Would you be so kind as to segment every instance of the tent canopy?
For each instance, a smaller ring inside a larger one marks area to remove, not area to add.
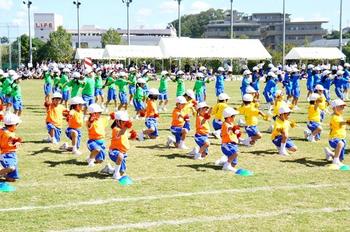
[[[149,46],[133,45],[127,46],[129,45],[107,45],[104,50],[103,57],[106,59],[115,59],[136,58],[147,58],[162,59],[163,57],[162,53],[159,46]]]
[[[103,58],[104,49],[100,49],[84,48],[79,48],[76,50],[75,59],[80,60],[84,59],[85,58],[90,58],[96,60],[104,59]]]
[[[293,49],[286,55],[285,59],[288,60],[338,60],[343,59],[346,57],[339,49],[335,47],[331,48],[319,47],[297,47]]]
[[[165,37],[160,40],[159,45],[163,54],[163,58],[195,58],[218,59],[228,58],[233,59],[245,59],[250,60],[271,59],[271,56],[259,40],[251,39],[203,39],[181,38],[173,38]]]

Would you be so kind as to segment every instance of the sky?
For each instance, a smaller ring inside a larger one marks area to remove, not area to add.
[[[133,0],[130,6],[130,18],[131,28],[165,28],[167,24],[177,18],[177,0]],[[126,28],[126,7],[121,0],[80,0],[82,3],[80,10],[80,25],[95,25],[102,28]],[[338,30],[339,26],[339,4],[340,0],[286,0],[286,12],[290,14],[293,20],[328,20],[330,23],[324,24],[324,28],[329,30],[334,29]],[[0,36],[8,36],[7,24],[11,24],[10,33],[10,38],[15,38],[19,34],[28,33],[27,8],[22,2],[22,0],[0,0]],[[31,9],[33,13],[56,13],[63,16],[63,23],[65,28],[76,28],[76,9],[71,0],[31,0],[33,3]],[[234,0],[234,9],[249,14],[253,13],[272,12],[282,12],[282,4],[283,0]],[[196,13],[212,8],[229,9],[230,5],[230,0],[182,0],[182,15]],[[346,9],[350,9],[350,0],[343,0],[343,27],[350,26],[350,14],[346,14]],[[19,25],[14,28],[13,25]]]

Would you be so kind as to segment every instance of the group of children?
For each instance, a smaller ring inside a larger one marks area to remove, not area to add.
[[[146,70],[139,74],[135,68],[130,68],[128,75],[124,70],[110,71],[104,85],[100,69],[85,68],[84,77],[78,72],[72,72],[66,69],[60,70],[56,67],[45,68],[44,79],[46,122],[48,137],[45,141],[55,144],[60,144],[64,121],[68,122],[65,134],[72,144],[63,143],[60,149],[81,156],[82,130],[86,125],[88,133],[87,147],[90,152],[86,164],[91,167],[101,163],[106,159],[106,129],[111,122],[112,134],[108,154],[114,165],[107,164],[100,172],[111,175],[116,179],[120,179],[126,172],[126,161],[130,147],[129,140],[157,139],[159,135],[158,125],[161,111],[167,111],[168,97],[168,81],[173,81],[177,83],[175,106],[171,115],[170,132],[174,135],[167,138],[167,146],[182,149],[188,149],[185,142],[191,128],[191,118],[195,121],[194,140],[197,146],[188,154],[197,160],[204,159],[209,155],[210,139],[220,139],[223,156],[215,162],[226,171],[237,172],[239,145],[252,146],[263,137],[259,129],[259,117],[266,121],[272,121],[271,132],[271,141],[276,147],[280,155],[287,155],[291,152],[296,152],[297,148],[289,136],[289,129],[298,126],[290,117],[291,112],[297,108],[300,91],[295,86],[299,86],[300,73],[294,66],[289,76],[288,68],[284,72],[271,66],[266,75],[258,67],[254,67],[252,72],[244,70],[241,90],[243,103],[237,108],[230,107],[228,103],[230,97],[224,91],[224,69],[219,67],[216,78],[207,77],[204,67],[199,73],[193,89],[186,89],[182,71],[178,71],[174,79],[166,70],[162,72],[158,89],[148,87],[147,83],[150,79],[150,73]],[[345,103],[340,99],[330,100],[329,93],[322,83],[323,75],[320,82],[313,86],[307,97],[309,103],[307,128],[304,132],[306,140],[316,143],[320,138],[322,131],[322,123],[330,105],[333,112],[330,121],[329,145],[334,151],[325,147],[326,158],[340,168],[344,159],[346,144],[346,126],[350,121],[343,118]],[[14,105],[14,114],[7,111],[3,119],[5,127],[0,131],[1,164],[4,168],[0,170],[0,174],[5,176],[11,182],[18,178],[17,161],[15,152],[21,141],[14,133],[17,126],[20,122],[19,114]],[[10,88],[11,101],[8,90],[1,100],[6,107],[16,102],[16,96],[20,96],[20,89],[15,74],[8,72],[8,76],[0,73],[2,78],[6,78],[2,85],[2,90]],[[215,87],[218,102],[211,107],[206,102],[206,83],[216,80]],[[145,118],[145,128],[138,132],[133,129],[133,123],[127,112],[129,104],[134,106],[136,113],[134,119]],[[266,84],[263,94],[267,103],[267,113],[262,112],[259,100],[260,79],[265,78]],[[115,101],[116,110],[107,117],[103,115],[110,101]],[[103,90],[106,86],[108,90],[107,99],[104,103]],[[116,85],[119,90],[119,105],[116,104]],[[287,81],[289,77],[293,87],[289,89]],[[236,120],[237,115],[242,115],[245,120]],[[242,136],[241,127],[244,127],[246,137]],[[279,87],[278,83],[282,83],[285,93]],[[288,102],[291,93],[293,100]]]

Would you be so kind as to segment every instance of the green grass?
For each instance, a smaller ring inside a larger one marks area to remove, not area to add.
[[[25,142],[18,151],[21,179],[15,185],[18,191],[11,193],[0,193],[1,201],[1,209],[31,206],[47,206],[60,204],[64,207],[50,209],[22,210],[4,212],[0,210],[0,217],[2,221],[1,231],[37,231],[60,230],[84,227],[94,227],[168,220],[179,220],[204,217],[220,217],[225,215],[271,213],[282,210],[296,211],[326,208],[349,208],[350,204],[349,172],[333,171],[327,169],[328,163],[324,160],[323,147],[328,145],[328,117],[325,123],[321,141],[313,144],[303,141],[303,132],[307,118],[306,111],[305,88],[300,106],[302,110],[291,115],[299,123],[299,127],[290,131],[299,151],[289,157],[279,157],[270,139],[270,135],[264,132],[262,140],[253,147],[240,147],[239,166],[253,171],[255,176],[243,177],[221,171],[214,163],[221,155],[220,145],[217,140],[211,140],[210,155],[206,160],[196,161],[186,158],[185,151],[164,148],[170,122],[170,112],[161,114],[160,125],[160,136],[158,140],[140,142],[132,141],[128,161],[128,174],[134,181],[133,186],[121,187],[116,181],[97,174],[102,165],[92,168],[87,167],[85,159],[88,154],[86,146],[86,131],[84,127],[82,156],[77,158],[68,153],[60,153],[56,147],[41,143],[46,134],[42,87],[42,81],[24,81],[22,85],[25,109],[22,117],[23,121],[17,133]],[[286,213],[278,216],[245,218],[226,221],[198,222],[180,225],[164,225],[144,229],[151,231],[278,231],[332,231],[349,230],[349,211],[344,210],[330,213]],[[251,188],[269,186],[303,185],[304,184],[335,184],[331,186],[316,188],[275,189],[251,192],[224,192],[178,197],[78,206],[69,206],[77,202],[121,198],[176,194],[180,192],[202,192],[219,190]],[[232,98],[229,103],[237,107],[240,103],[239,82],[226,82],[226,91]],[[216,101],[212,83],[208,87],[208,104],[213,105]],[[170,83],[171,108],[173,107],[175,86]],[[195,145],[192,130],[186,144],[191,147]],[[260,120],[259,129],[265,132],[269,124]],[[144,127],[143,121],[135,121],[135,128],[139,130]],[[186,87],[192,87],[193,83],[188,82]],[[159,85],[155,81],[152,86]],[[63,134],[63,140],[68,141]]]

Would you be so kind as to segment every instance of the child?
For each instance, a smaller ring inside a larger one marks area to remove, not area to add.
[[[77,96],[78,96],[80,88],[84,87],[83,86],[83,83],[81,79],[81,76],[79,72],[73,72],[72,77],[73,79],[68,82],[67,86],[71,87],[71,97],[73,98]]]
[[[322,100],[319,94],[315,93],[313,93],[309,96],[309,100],[310,104],[308,110],[308,125],[307,123],[308,130],[304,131],[305,136],[309,142],[315,142],[320,139],[320,135],[322,131],[321,122],[321,113],[320,104]]]
[[[217,71],[217,73],[215,87],[216,96],[218,97],[221,93],[224,93],[224,77],[225,69],[223,67],[219,67]]]
[[[194,159],[196,160],[205,158],[209,153],[208,149],[210,145],[209,139],[208,136],[210,132],[210,127],[209,122],[211,110],[209,110],[209,107],[206,102],[202,102],[197,105],[196,130],[195,139],[195,141],[199,148],[196,146],[191,153],[192,154],[194,155]]]
[[[235,126],[234,125],[235,116],[239,113],[231,107],[227,107],[224,111],[223,113],[224,121],[222,125],[222,140],[221,149],[227,160],[223,163],[223,170],[226,171],[235,172],[237,171],[236,166],[238,162],[237,158],[238,156],[238,145],[240,134],[240,132],[239,127]],[[225,159],[221,158],[223,162]]]
[[[295,127],[295,123],[290,121],[289,120],[289,116],[291,111],[289,107],[284,105],[280,108],[279,109],[279,114],[275,121],[274,126],[271,137],[272,139],[273,144],[275,145],[279,152],[279,154],[284,156],[288,154],[287,150],[291,152],[296,152],[297,148],[289,137],[289,128],[291,127]]]
[[[184,142],[186,138],[188,131],[185,127],[184,129],[185,120],[186,120],[188,116],[185,116],[182,112],[187,102],[185,98],[186,97],[180,96],[176,98],[176,106],[174,109],[172,113],[172,121],[170,130],[175,137],[174,139],[172,136],[168,136],[167,146],[170,147],[170,144],[174,144],[176,148],[183,149],[187,149],[187,148]]]
[[[346,148],[346,125],[350,125],[350,120],[345,121],[343,118],[344,109],[346,105],[341,99],[336,99],[331,102],[332,110],[333,108],[333,113],[331,117],[330,124],[329,144],[331,148],[335,149],[334,153],[327,147],[324,149],[326,154],[326,159],[330,161],[333,159],[333,164],[337,165],[339,168],[344,165],[342,162],[344,159]]]
[[[180,70],[177,73],[176,78],[172,81],[177,82],[177,84],[176,97],[183,96],[185,93],[184,75],[184,72]]]
[[[105,85],[103,87],[104,89],[107,85],[108,89],[107,100],[105,104],[105,112],[108,112],[108,106],[111,101],[114,101],[114,106],[116,109],[117,105],[116,87],[115,83],[116,73],[115,71],[111,71],[110,75],[111,76],[107,77]]]
[[[126,172],[126,161],[128,156],[127,153],[130,148],[130,146],[126,131],[132,127],[132,122],[128,120],[130,119],[126,111],[119,111],[115,113],[115,118],[116,118],[111,127],[112,129],[112,134],[111,143],[109,149],[109,157],[116,165],[114,170],[109,164],[104,169],[104,173],[113,173],[113,179],[119,180]]]
[[[81,142],[81,129],[83,125],[84,121],[83,106],[86,102],[80,97],[75,97],[71,99],[70,105],[70,111],[67,117],[68,124],[68,128],[66,130],[66,135],[72,142],[72,147],[70,148],[66,148],[66,150],[72,151],[72,153],[76,155],[80,155],[82,154],[79,150]]]
[[[275,93],[277,89],[277,85],[275,80],[276,76],[273,72],[269,72],[266,78],[266,86],[265,86],[263,94],[265,98],[267,105],[267,109],[269,114],[271,114],[272,108],[272,107],[274,100]]]
[[[89,139],[87,143],[90,152],[90,156],[87,158],[88,166],[91,167],[95,166],[95,163],[102,163],[105,159],[105,154],[106,156],[105,149],[105,128],[107,127],[108,121],[106,118],[102,118],[101,115],[103,110],[99,105],[94,103],[88,107],[88,112],[90,116],[87,122],[88,132]]]
[[[129,72],[128,80],[129,82],[129,103],[132,104],[133,104],[133,98],[136,92],[136,86],[137,82],[136,73],[136,69],[134,67],[130,67]]]
[[[243,144],[247,146],[249,146],[254,145],[256,141],[262,138],[262,136],[258,128],[257,129],[258,120],[258,116],[261,115],[266,121],[268,120],[268,116],[266,115],[257,108],[253,102],[253,96],[250,94],[245,94],[243,97],[243,103],[242,105],[238,110],[240,114],[244,115],[245,119],[245,130],[248,136],[248,138],[244,140],[243,139]]]
[[[319,107],[321,111],[321,122],[323,122],[325,117],[325,112],[327,109],[327,107],[329,103],[328,103],[326,98],[324,94],[324,87],[321,85],[319,84],[315,86],[315,90],[320,96],[320,100]]]
[[[68,107],[68,101],[70,97],[69,88],[69,86],[67,85],[69,82],[68,73],[69,75],[70,70],[68,68],[64,68],[63,71],[63,72],[60,78],[59,84],[58,84],[62,94],[62,97],[61,104],[64,104],[67,109]]]
[[[158,136],[158,120],[157,122],[159,115],[157,109],[156,102],[158,98],[160,92],[156,89],[152,88],[149,91],[149,95],[147,100],[146,107],[145,118],[146,116],[145,123],[145,124],[147,128],[146,130],[142,130],[139,134],[139,141],[143,141],[145,137],[147,137],[151,139],[156,139]]]
[[[144,86],[146,83],[145,79],[141,78],[140,77],[137,81],[136,90],[133,100],[133,104],[135,108],[136,114],[135,119],[139,119],[139,116],[143,117],[145,115],[140,115],[143,114],[145,108],[144,103],[145,96],[144,95],[144,89],[143,91]]]
[[[335,77],[333,81],[333,83],[335,86],[335,92],[338,98],[342,100],[344,100],[344,85],[349,81],[345,81],[347,80],[343,78],[343,76],[344,72],[342,70],[338,70]]]
[[[21,89],[20,85],[21,79],[18,75],[15,75],[13,78],[13,82],[11,86],[12,106],[13,104],[14,114],[21,116],[22,110],[23,110],[22,97]]]
[[[159,112],[163,111],[167,111],[167,109],[166,107],[168,103],[168,83],[169,73],[166,71],[162,71],[161,76],[159,88],[159,94],[160,92],[159,99]]]
[[[103,88],[102,77],[102,70],[99,68],[98,68],[94,71],[96,71],[95,82],[95,102],[97,103],[101,102],[100,103],[102,106],[104,102],[104,96],[102,86]]]
[[[4,169],[0,169],[0,176],[5,176],[7,182],[15,182],[19,177],[18,168],[18,164],[16,152],[21,142],[21,138],[16,137],[15,132],[18,126],[21,122],[20,118],[16,115],[11,113],[5,114],[4,123],[4,127],[0,131],[0,149],[1,153],[0,158],[0,162]]]
[[[222,93],[218,96],[218,100],[217,104],[214,105],[211,112],[214,117],[212,124],[215,131],[213,133],[214,137],[218,138],[217,139],[221,138],[221,131],[222,123],[224,120],[223,116],[223,112],[228,106],[228,104],[227,103],[230,98],[226,93]]]
[[[94,103],[94,94],[95,86],[94,73],[92,69],[93,68],[88,68],[83,72],[85,73],[85,77],[83,83],[82,97],[86,104],[88,106]],[[86,106],[84,114],[85,113],[86,115],[87,108]]]
[[[64,111],[67,109],[62,105],[60,104],[62,97],[61,93],[57,92],[55,92],[52,97],[52,102],[45,102],[44,106],[45,105],[47,113],[46,118],[46,122],[47,128],[49,135],[48,139],[44,140],[46,141],[57,145],[60,141],[61,135],[61,130],[63,121]]]
[[[283,81],[282,84],[283,82],[283,87],[285,88],[287,99],[288,104],[292,103],[291,102],[290,100],[292,99],[292,89],[291,76],[292,68],[288,67],[286,67],[286,70]]]
[[[242,97],[245,93],[246,95],[246,88],[251,85],[252,80],[251,71],[247,69],[243,73],[243,77],[241,87],[240,86]]]
[[[127,109],[128,104],[127,99],[128,101],[127,92],[127,87],[129,83],[129,82],[127,79],[126,81],[127,75],[125,72],[121,72],[119,73],[119,77],[115,82],[116,86],[118,86],[119,92],[119,99],[120,103],[118,107],[118,110],[121,110],[123,107],[126,111]]]
[[[331,72],[329,70],[325,70],[324,72],[323,70],[321,81],[322,85],[324,88],[324,95],[328,103],[330,103],[331,100],[330,95],[330,88],[333,83],[333,81],[330,76]]]
[[[259,66],[254,66],[252,70],[253,70],[252,77],[252,83],[251,85],[254,89],[256,93],[256,98],[259,99],[260,82],[260,79],[261,77],[259,73]]]
[[[46,66],[43,67],[44,75],[44,82],[45,80],[44,87],[45,101],[49,101],[51,97],[52,90],[52,86],[53,82],[51,74],[48,70],[48,67]]]
[[[188,89],[184,95],[184,96],[187,101],[187,102],[182,112],[185,116],[186,118],[184,126],[185,129],[187,129],[187,134],[191,129],[190,116],[192,115],[194,116],[196,112],[195,108],[197,104],[193,90],[189,89]]]
[[[193,90],[195,93],[195,98],[198,103],[203,102],[204,100],[204,83],[203,78],[204,80],[204,74],[202,73],[197,73],[197,79],[194,86]]]

